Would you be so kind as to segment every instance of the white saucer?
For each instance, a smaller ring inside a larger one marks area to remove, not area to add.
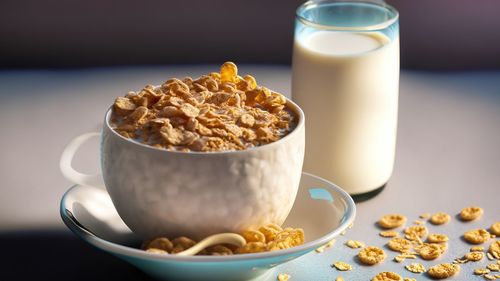
[[[156,278],[167,280],[249,280],[261,277],[273,267],[301,256],[325,244],[345,230],[355,219],[355,204],[351,197],[342,189],[327,181],[307,173],[303,173],[298,194],[293,208],[284,225],[303,228],[306,236],[306,243],[297,247],[284,250],[261,253],[226,256],[182,256],[153,254],[137,249],[141,242],[137,238],[123,222],[116,211],[106,190],[94,187],[77,185],[68,190],[62,199],[60,210],[63,221],[77,235],[89,243],[130,263]]]

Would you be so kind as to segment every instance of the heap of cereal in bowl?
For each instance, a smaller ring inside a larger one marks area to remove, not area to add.
[[[139,92],[130,92],[124,97],[118,97],[114,103],[111,121],[116,131],[123,136],[154,147],[175,151],[184,151],[213,152],[233,150],[241,150],[274,142],[285,136],[295,128],[297,118],[286,106],[286,98],[280,94],[258,85],[254,77],[247,75],[242,77],[237,74],[237,66],[231,62],[226,62],[221,67],[220,72],[213,72],[195,79],[188,77],[181,80],[174,78],[168,80],[160,86],[147,86]]]
[[[278,225],[274,224],[268,224],[255,229],[247,229],[240,234],[245,239],[246,243],[243,247],[238,247],[228,244],[215,245],[207,248],[196,255],[208,255],[215,256],[267,252],[287,249],[304,244],[304,231],[300,228],[294,228],[288,227],[284,229]],[[186,250],[194,246],[197,242],[187,237],[182,236],[171,240],[166,237],[160,237],[150,240],[144,242],[141,248],[146,251],[158,254],[176,254]]]

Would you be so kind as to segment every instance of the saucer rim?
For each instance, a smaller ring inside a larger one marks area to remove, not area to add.
[[[301,245],[282,250],[258,253],[241,254],[228,256],[186,256],[168,255],[152,253],[139,249],[111,242],[97,236],[76,224],[69,216],[65,205],[67,196],[76,188],[82,185],[74,185],[64,193],[60,203],[60,214],[63,221],[68,228],[78,236],[96,247],[110,252],[114,254],[119,254],[125,256],[132,256],[138,258],[158,260],[186,262],[218,262],[243,261],[259,259],[274,258],[282,256],[288,256],[304,252],[309,252],[327,243],[339,235],[353,223],[356,215],[356,206],[351,196],[341,188],[333,183],[320,177],[306,172],[302,172],[302,176],[308,176],[323,181],[331,185],[327,188],[332,188],[339,193],[346,203],[346,210],[342,218],[342,221],[336,229],[319,238]]]

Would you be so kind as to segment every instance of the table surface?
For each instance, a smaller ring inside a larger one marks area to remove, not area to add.
[[[479,205],[485,209],[485,215],[478,221],[464,224],[455,218],[445,226],[429,226],[430,231],[448,234],[451,238],[450,249],[438,260],[430,262],[417,261],[427,266],[441,262],[450,262],[467,251],[469,246],[459,238],[465,230],[477,227],[488,227],[495,221],[500,221],[499,185],[500,177],[500,72],[437,73],[401,71],[400,102],[397,151],[394,173],[385,190],[375,198],[358,204],[356,223],[346,236],[341,236],[333,248],[323,253],[312,253],[276,268],[276,272],[290,273],[292,280],[334,280],[339,274],[347,280],[368,280],[379,271],[398,271],[406,277],[428,280],[425,275],[417,275],[404,270],[403,266],[390,260],[396,254],[387,250],[389,258],[381,265],[370,267],[359,265],[354,258],[357,251],[342,245],[346,239],[357,239],[371,245],[383,246],[387,241],[377,235],[379,231],[374,223],[383,214],[396,212],[408,215],[410,225],[421,213],[443,211],[455,215],[464,206]],[[63,193],[72,184],[63,178],[58,169],[58,160],[64,145],[81,132],[98,131],[105,111],[117,96],[147,84],[158,84],[172,76],[196,76],[214,70],[215,66],[171,66],[173,67],[113,68],[57,71],[0,71],[0,133],[0,249],[0,260],[9,270],[0,272],[0,280],[20,280],[27,275],[54,276],[79,272],[77,279],[99,278],[150,279],[134,268],[77,240],[63,225],[58,214],[58,204]],[[283,66],[242,65],[239,70],[243,73],[253,73],[259,82],[290,96],[290,68]],[[89,173],[98,171],[98,145],[96,140],[83,147],[74,164],[78,168]],[[471,274],[472,268],[484,266],[487,262],[463,265],[461,274],[453,280],[483,280]],[[351,263],[356,269],[342,274],[329,266],[331,262],[340,260]],[[38,255],[25,255],[35,250]],[[40,253],[48,253],[41,258]]]

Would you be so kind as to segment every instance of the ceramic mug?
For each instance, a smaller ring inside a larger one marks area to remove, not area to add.
[[[304,113],[295,103],[287,99],[287,107],[294,112],[298,120],[296,127],[286,136],[275,142],[240,151],[206,152],[179,152],[156,148],[125,138],[112,129],[110,125],[111,108],[106,112],[102,133],[87,133],[72,140],[65,149],[61,157],[60,166],[63,175],[75,184],[106,187],[119,215],[131,230],[142,238],[147,239],[160,236],[176,237],[181,235],[199,239],[212,234],[224,232],[240,232],[245,229],[269,223],[282,224],[292,208],[299,186],[304,155],[305,139]],[[101,147],[100,151],[102,175],[87,175],[74,170],[71,165],[74,154],[85,141],[96,136],[101,136]]]

